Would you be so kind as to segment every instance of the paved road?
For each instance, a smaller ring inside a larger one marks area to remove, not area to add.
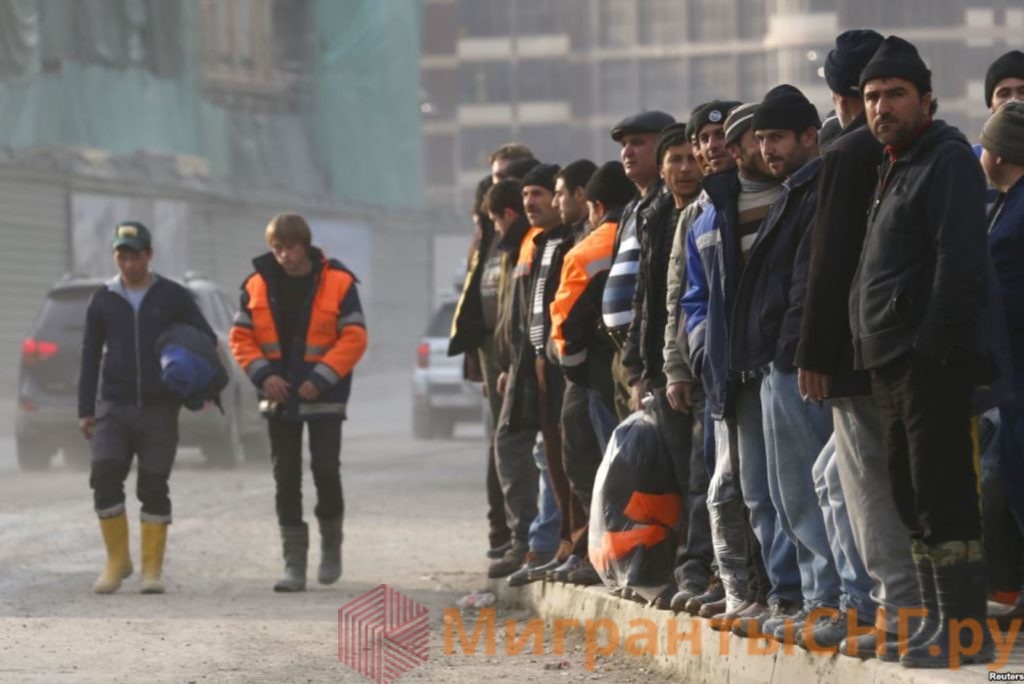
[[[662,681],[643,671],[641,663],[627,656],[602,661],[594,672],[584,671],[580,643],[572,642],[568,655],[504,656],[501,620],[496,655],[443,654],[443,611],[467,592],[484,587],[484,544],[483,441],[480,429],[468,426],[455,441],[419,442],[408,436],[408,402],[405,375],[357,386],[352,420],[346,427],[342,466],[347,509],[343,580],[332,588],[313,584],[305,594],[279,595],[269,590],[280,569],[271,478],[267,466],[221,471],[208,469],[195,452],[182,451],[171,481],[176,520],[170,530],[165,573],[169,590],[163,597],[137,594],[137,574],[127,580],[118,595],[96,596],[89,589],[104,560],[101,543],[85,474],[58,467],[47,473],[17,472],[8,434],[0,444],[0,665],[0,682],[96,681],[243,682],[254,681],[368,681],[337,661],[338,607],[384,582],[430,608],[431,660],[400,681]],[[137,567],[137,502],[129,499],[134,559]],[[306,474],[306,514],[312,519],[312,482]],[[528,615],[504,613],[498,618],[526,619]]]

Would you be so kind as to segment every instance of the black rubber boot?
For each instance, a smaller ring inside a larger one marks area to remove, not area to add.
[[[341,549],[343,538],[342,523],[344,518],[338,517],[326,519],[318,518],[321,541],[321,557],[318,575],[318,583],[326,585],[332,584],[340,578],[342,572]]]
[[[914,540],[911,545],[911,552],[917,574],[921,599],[921,606],[925,611],[925,615],[908,619],[908,636],[903,642],[898,640],[901,635],[897,635],[897,639],[887,640],[878,655],[878,659],[888,662],[898,662],[903,654],[909,650],[918,648],[923,644],[929,642],[939,629],[939,609],[937,599],[933,564],[927,548],[922,541]]]
[[[308,527],[305,522],[298,526],[280,526],[285,564],[284,577],[274,585],[274,592],[295,592],[304,591],[306,586],[307,554],[308,556],[309,538]]]
[[[935,577],[939,619],[938,629],[930,640],[908,650],[899,660],[905,667],[937,668],[958,667],[965,664],[993,662],[995,655],[994,644],[987,623],[986,568],[980,540],[941,543],[929,548]],[[951,647],[954,636],[951,621],[961,622],[956,654]]]

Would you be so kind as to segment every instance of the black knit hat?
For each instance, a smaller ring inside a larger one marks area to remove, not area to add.
[[[662,130],[657,141],[656,148],[656,160],[660,164],[668,147],[686,144],[690,144],[690,139],[687,135],[688,128],[686,124],[681,122],[677,122],[668,126]]]
[[[504,174],[504,178],[512,178],[522,180],[529,171],[540,164],[539,160],[532,158],[521,158],[509,162],[505,169]]]
[[[993,95],[997,84],[1004,79],[1012,77],[1024,79],[1024,52],[1014,50],[1004,54],[994,61],[987,70],[985,80],[985,106],[991,108]]]
[[[881,34],[869,29],[853,29],[840,34],[836,39],[836,47],[829,52],[826,58],[824,68],[825,79],[832,92],[842,95],[856,96],[860,94],[859,80],[861,72],[871,59],[883,40]]]
[[[584,189],[587,200],[594,202],[601,202],[607,210],[619,209],[625,206],[632,198],[636,192],[636,187],[628,178],[621,163],[617,161],[609,161],[596,170]]]
[[[751,121],[751,126],[755,131],[775,129],[802,131],[809,127],[819,128],[821,123],[816,109],[800,90],[791,85],[783,84],[770,90],[758,106]]]
[[[729,112],[742,103],[735,101],[714,100],[697,106],[692,112],[687,125],[687,135],[692,139],[697,137],[703,127],[709,124],[719,124],[724,125]]]
[[[548,164],[538,163],[523,176],[522,181],[523,188],[530,185],[543,187],[553,193],[555,186],[555,177],[561,168],[556,164]]]
[[[900,78],[913,82],[921,94],[932,92],[931,73],[921,58],[916,47],[907,41],[897,36],[891,35],[883,40],[878,49],[860,74],[859,85],[862,91],[868,81],[880,78]]]

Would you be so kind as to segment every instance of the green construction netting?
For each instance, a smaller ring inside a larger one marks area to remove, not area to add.
[[[222,91],[212,95],[204,82],[202,54],[206,16],[198,0],[0,0],[0,143],[16,149],[58,146],[98,148],[118,153],[146,150],[205,157],[214,176],[238,188],[284,190],[307,195],[324,195],[387,207],[417,206],[422,200],[422,156],[418,108],[420,0],[214,0],[253,11],[256,3],[269,3],[274,26],[291,32],[286,43],[302,55],[290,65],[303,83],[289,107],[255,105],[244,97],[225,103]],[[273,34],[271,49],[281,51],[279,35]]]

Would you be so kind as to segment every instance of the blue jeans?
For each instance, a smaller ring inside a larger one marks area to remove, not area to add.
[[[560,528],[561,518],[550,479],[545,456],[542,439],[538,436],[533,452],[534,461],[539,471],[538,513],[529,528],[529,549],[534,552],[545,553],[552,553],[557,551],[560,541]]]
[[[822,510],[819,506],[812,474],[814,464],[832,433],[831,409],[801,399],[797,382],[797,372],[781,372],[773,365],[760,386],[768,467],[768,482],[771,498],[777,510],[782,528],[795,545],[804,601],[813,606],[839,607],[840,579],[833,560]]]
[[[750,512],[750,522],[757,540],[760,544],[765,566],[771,586],[768,596],[770,602],[784,600],[797,603],[801,602],[801,586],[795,546],[784,531],[770,494],[768,464],[765,435],[763,427],[759,383],[749,382],[737,388],[735,400],[741,488],[744,500]]]
[[[835,565],[841,581],[840,607],[857,609],[858,621],[874,625],[876,606],[870,595],[874,584],[863,563],[857,549],[841,484],[836,454],[836,436],[832,436],[814,464],[812,473],[819,504],[823,513],[825,526]]]

